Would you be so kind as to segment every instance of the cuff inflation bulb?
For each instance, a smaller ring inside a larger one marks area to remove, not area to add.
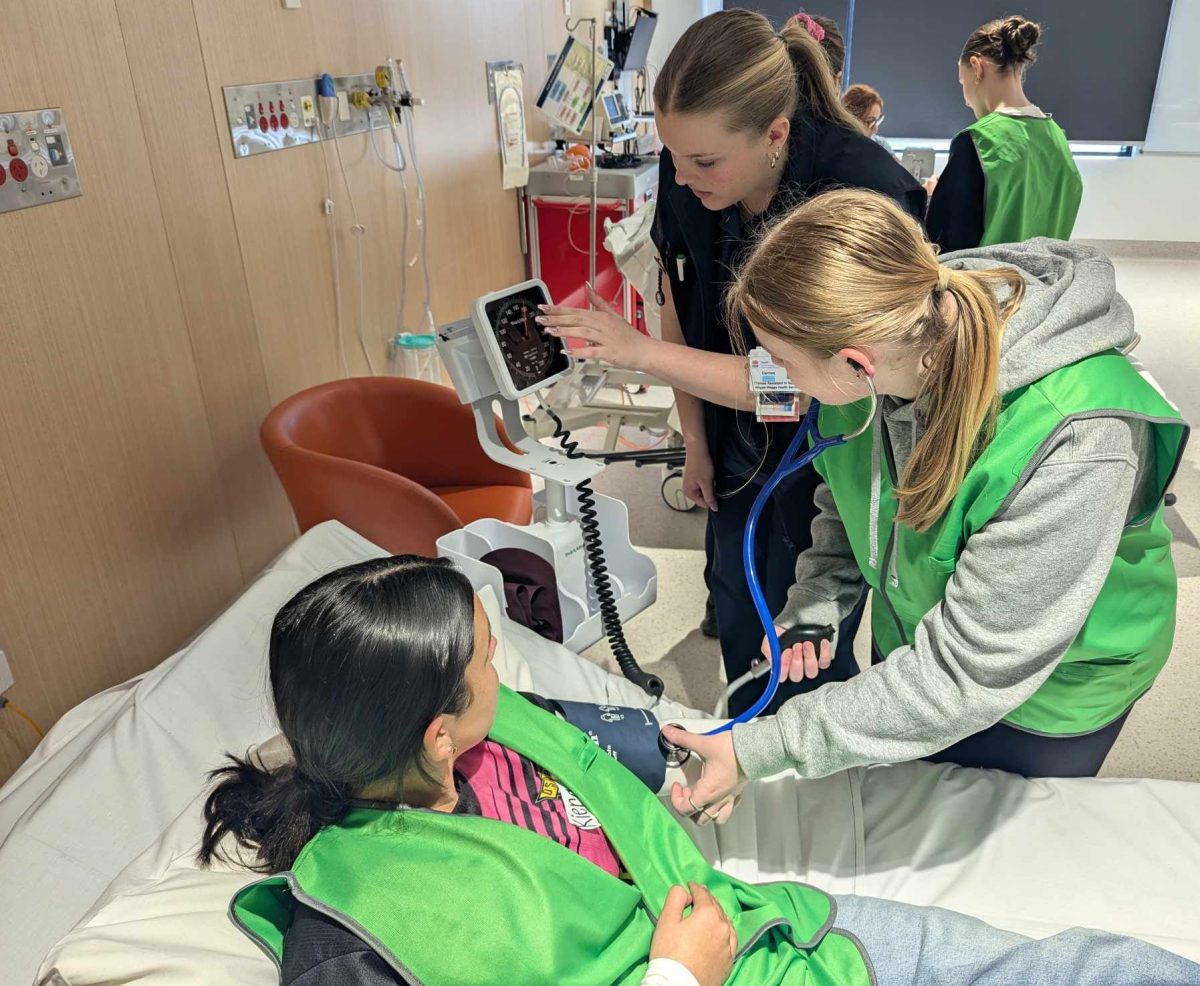
[[[780,637],[780,648],[782,652],[799,643],[810,642],[816,647],[821,641],[832,641],[834,634],[834,628],[830,625],[800,624],[785,631]]]

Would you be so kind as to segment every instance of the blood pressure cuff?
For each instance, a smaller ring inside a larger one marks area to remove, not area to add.
[[[529,701],[569,722],[586,734],[604,751],[626,767],[656,794],[662,790],[666,774],[666,765],[658,743],[660,724],[652,713],[644,709],[546,699],[529,693],[520,693]]]

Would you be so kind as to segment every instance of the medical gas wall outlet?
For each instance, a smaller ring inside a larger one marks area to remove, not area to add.
[[[227,118],[235,157],[244,158],[312,143],[329,136],[340,137],[367,132],[370,122],[370,91],[376,86],[373,73],[332,78],[336,108],[327,126],[318,118],[317,79],[307,79],[228,86],[223,89]],[[386,126],[384,122],[376,118],[375,127]]]
[[[81,188],[69,137],[61,108],[50,108],[17,112],[0,112],[0,214],[81,196]]]

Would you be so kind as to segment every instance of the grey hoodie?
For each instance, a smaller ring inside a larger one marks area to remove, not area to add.
[[[1045,454],[999,515],[967,542],[942,601],[919,622],[912,642],[847,682],[832,683],[787,702],[776,715],[734,728],[733,739],[739,763],[749,778],[765,776],[791,766],[804,776],[817,777],[862,764],[905,761],[931,754],[990,726],[1027,700],[1050,674],[1079,631],[1107,575],[1123,528],[1142,508],[1153,478],[1153,445],[1147,423],[1115,416],[1073,421],[1052,440]],[[1000,372],[1001,393],[1012,391],[1082,358],[1116,348],[1127,351],[1136,341],[1131,308],[1115,290],[1114,267],[1100,252],[1075,244],[1041,238],[1024,243],[947,253],[941,262],[956,269],[1017,268],[1027,283],[1026,297],[1004,332]],[[785,627],[800,623],[839,624],[858,598],[863,580],[827,486],[817,490],[812,546],[798,557],[796,583],[777,622]],[[882,441],[889,441],[898,475],[922,432],[921,405],[882,397],[873,433],[876,477],[883,466]],[[873,519],[878,505],[878,482],[873,483]]]

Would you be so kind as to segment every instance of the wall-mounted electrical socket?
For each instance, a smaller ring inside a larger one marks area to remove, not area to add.
[[[282,5],[284,9],[301,9],[301,0],[282,0]]]
[[[14,679],[6,656],[3,650],[0,650],[0,694],[2,694],[14,685]]]

